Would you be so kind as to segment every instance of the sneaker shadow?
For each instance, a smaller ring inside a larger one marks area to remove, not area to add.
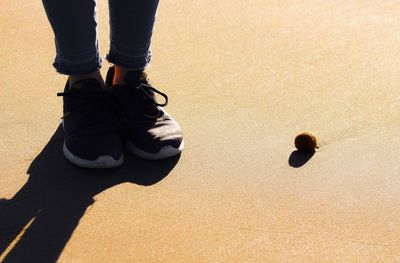
[[[29,178],[23,187],[10,200],[0,199],[0,262],[56,262],[87,208],[94,203],[94,196],[109,188],[119,184],[127,182],[145,186],[150,186],[157,183],[167,176],[179,160],[180,156],[156,162],[148,161],[137,158],[129,154],[125,154],[125,162],[121,167],[103,170],[94,170],[78,168],[66,161],[62,153],[63,135],[62,127],[59,126],[47,145],[31,164],[28,170]]]

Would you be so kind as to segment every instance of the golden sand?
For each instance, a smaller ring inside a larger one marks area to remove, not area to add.
[[[122,168],[103,172],[82,170],[67,163],[62,156],[62,131],[58,128],[63,105],[55,93],[63,89],[65,77],[57,75],[51,66],[54,55],[53,35],[40,1],[15,0],[0,3],[1,18],[0,136],[0,204],[0,239],[2,258],[17,262],[27,259],[33,262],[53,261],[66,262],[400,262],[400,4],[396,1],[270,1],[262,0],[240,1],[161,1],[153,42],[154,59],[149,74],[153,84],[170,95],[168,110],[183,126],[186,148],[180,158],[157,163],[149,163],[128,155]],[[304,162],[294,155],[293,139],[298,130],[311,130],[317,133],[324,147]],[[99,1],[99,33],[102,55],[108,47],[108,23],[106,1]],[[108,70],[106,62],[101,72]]]

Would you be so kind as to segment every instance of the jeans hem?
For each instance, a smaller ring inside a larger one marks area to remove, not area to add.
[[[85,62],[80,63],[72,62],[66,62],[59,58],[56,58],[54,64],[53,62],[53,67],[55,68],[58,73],[66,75],[75,75],[88,74],[96,71],[100,69],[102,65],[102,61],[100,57],[99,58]]]
[[[115,51],[110,51],[106,56],[107,61],[115,65],[124,67],[133,70],[144,70],[149,64],[151,60],[152,54],[150,50],[149,50],[144,54],[139,56],[131,57],[127,56]]]

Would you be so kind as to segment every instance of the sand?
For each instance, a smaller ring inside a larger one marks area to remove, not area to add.
[[[121,168],[105,171],[91,171],[77,168],[67,162],[62,155],[63,134],[59,126],[62,113],[62,99],[55,96],[65,85],[65,77],[56,74],[51,65],[54,57],[53,35],[40,1],[17,0],[0,3],[0,160],[0,261],[13,262],[400,262],[400,4],[396,1],[286,1],[255,0],[247,1],[161,1],[152,46],[154,57],[149,73],[154,85],[168,94],[171,99],[167,109],[179,122],[184,129],[186,148],[180,157],[160,162],[148,162],[127,154],[125,163]],[[307,129],[319,135],[320,148],[316,153],[305,156],[295,152],[293,141],[297,133]],[[101,51],[103,56],[108,48],[107,2],[102,0],[99,4],[99,24]],[[106,72],[109,64],[105,61],[102,73]]]

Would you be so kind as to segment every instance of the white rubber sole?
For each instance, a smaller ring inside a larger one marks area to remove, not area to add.
[[[63,148],[63,152],[66,159],[77,166],[84,168],[111,168],[116,167],[122,165],[124,161],[124,157],[122,153],[121,156],[118,160],[115,160],[112,156],[108,155],[101,156],[99,157],[95,160],[86,160],[76,156],[70,152],[65,143],[64,141]],[[62,125],[64,130],[64,120],[62,120]]]
[[[137,147],[129,140],[128,140],[126,144],[127,147],[130,152],[139,157],[143,159],[150,160],[159,160],[168,158],[177,155],[181,153],[184,147],[184,142],[183,140],[178,148],[176,148],[169,146],[163,147],[159,152],[155,153],[149,153],[144,151]]]
[[[123,154],[122,153],[120,158],[116,160],[112,156],[108,155],[99,156],[96,160],[86,160],[76,156],[70,152],[64,142],[63,149],[64,157],[72,163],[80,167],[85,168],[111,168],[116,167],[122,165],[124,158]]]

